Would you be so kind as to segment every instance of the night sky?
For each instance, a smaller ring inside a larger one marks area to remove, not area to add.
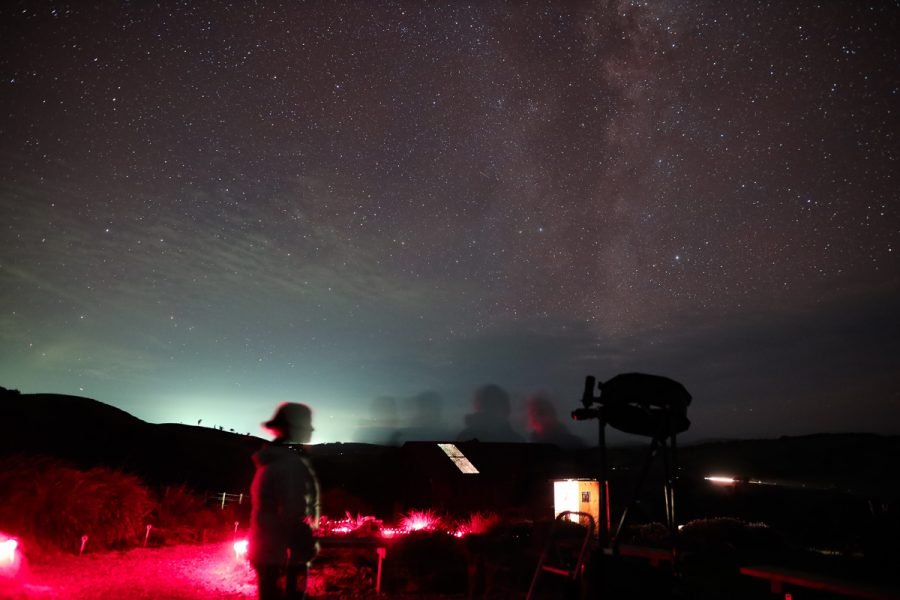
[[[525,398],[545,391],[570,431],[592,441],[597,425],[569,421],[588,373],[602,380],[630,370],[666,375],[683,383],[693,395],[687,440],[849,431],[900,433],[900,206],[898,202],[900,11],[896,2],[677,1],[667,2],[160,2],[3,2],[0,16],[0,385],[27,393],[52,392],[92,397],[152,422],[198,423],[262,435],[259,425],[284,400],[308,402],[316,412],[314,442],[361,440],[371,431],[426,424],[454,439],[480,385],[495,382],[512,396],[511,425],[526,438]]]

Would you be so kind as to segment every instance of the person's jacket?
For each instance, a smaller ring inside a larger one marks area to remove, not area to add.
[[[249,554],[252,564],[285,565],[289,547],[297,543],[298,532],[310,530],[305,525],[308,519],[316,526],[319,515],[319,486],[314,472],[301,449],[273,442],[254,454],[253,458],[256,465],[256,470],[251,489],[252,510]]]

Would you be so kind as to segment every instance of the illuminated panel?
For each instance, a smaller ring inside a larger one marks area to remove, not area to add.
[[[562,512],[568,511],[575,512],[579,512],[579,482],[576,480],[558,480],[553,482],[554,486],[554,506],[555,516],[559,516]],[[577,521],[577,515],[569,515],[569,520],[573,521]]]
[[[462,473],[467,474],[478,474],[479,472],[475,467],[455,445],[456,444],[443,443],[437,445],[453,462]]]
[[[566,518],[573,522],[580,522],[585,514],[591,516],[595,525],[600,522],[600,482],[592,479],[565,479],[565,480],[553,480],[554,504],[555,517],[566,511],[582,514],[570,514]],[[610,509],[608,503],[606,509]]]

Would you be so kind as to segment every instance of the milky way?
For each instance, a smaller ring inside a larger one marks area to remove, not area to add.
[[[208,424],[253,433],[280,400],[308,401],[316,410],[318,441],[353,440],[362,426],[401,424],[416,394],[431,390],[433,422],[450,437],[461,428],[476,386],[493,381],[511,392],[514,428],[527,436],[524,400],[539,389],[552,395],[562,419],[577,405],[584,376],[640,371],[669,375],[692,391],[692,437],[763,436],[830,431],[900,432],[900,316],[897,116],[900,10],[890,2],[623,2],[305,2],[116,4],[6,3],[0,10],[0,309],[0,386],[90,396],[149,420]],[[592,440],[592,426],[572,423],[571,430]]]

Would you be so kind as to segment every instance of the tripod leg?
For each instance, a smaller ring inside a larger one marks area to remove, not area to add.
[[[669,485],[670,505],[672,527],[671,531],[672,537],[672,558],[673,572],[679,573],[679,534],[675,508],[676,494],[676,490],[678,486],[679,477],[677,455],[677,437],[673,430],[671,433],[671,446],[672,468],[673,473],[671,481]]]
[[[671,532],[674,526],[674,507],[673,503],[674,499],[672,493],[672,479],[669,449],[666,438],[661,441],[662,451],[662,457],[664,473],[665,516],[667,529]]]
[[[606,547],[609,540],[609,529],[607,521],[603,517],[604,514],[608,514],[609,507],[608,488],[607,480],[608,476],[608,471],[606,452],[605,430],[606,424],[603,414],[603,410],[601,407],[598,411],[598,446],[600,453],[600,523],[598,523],[598,532],[599,542],[601,547]]]
[[[647,476],[653,460],[658,450],[658,441],[655,437],[651,443],[650,448],[646,457],[639,477],[634,488],[630,502],[625,507],[621,516],[614,535],[613,550],[617,552],[620,542],[620,535],[625,524],[629,511],[638,501],[639,495]]]

